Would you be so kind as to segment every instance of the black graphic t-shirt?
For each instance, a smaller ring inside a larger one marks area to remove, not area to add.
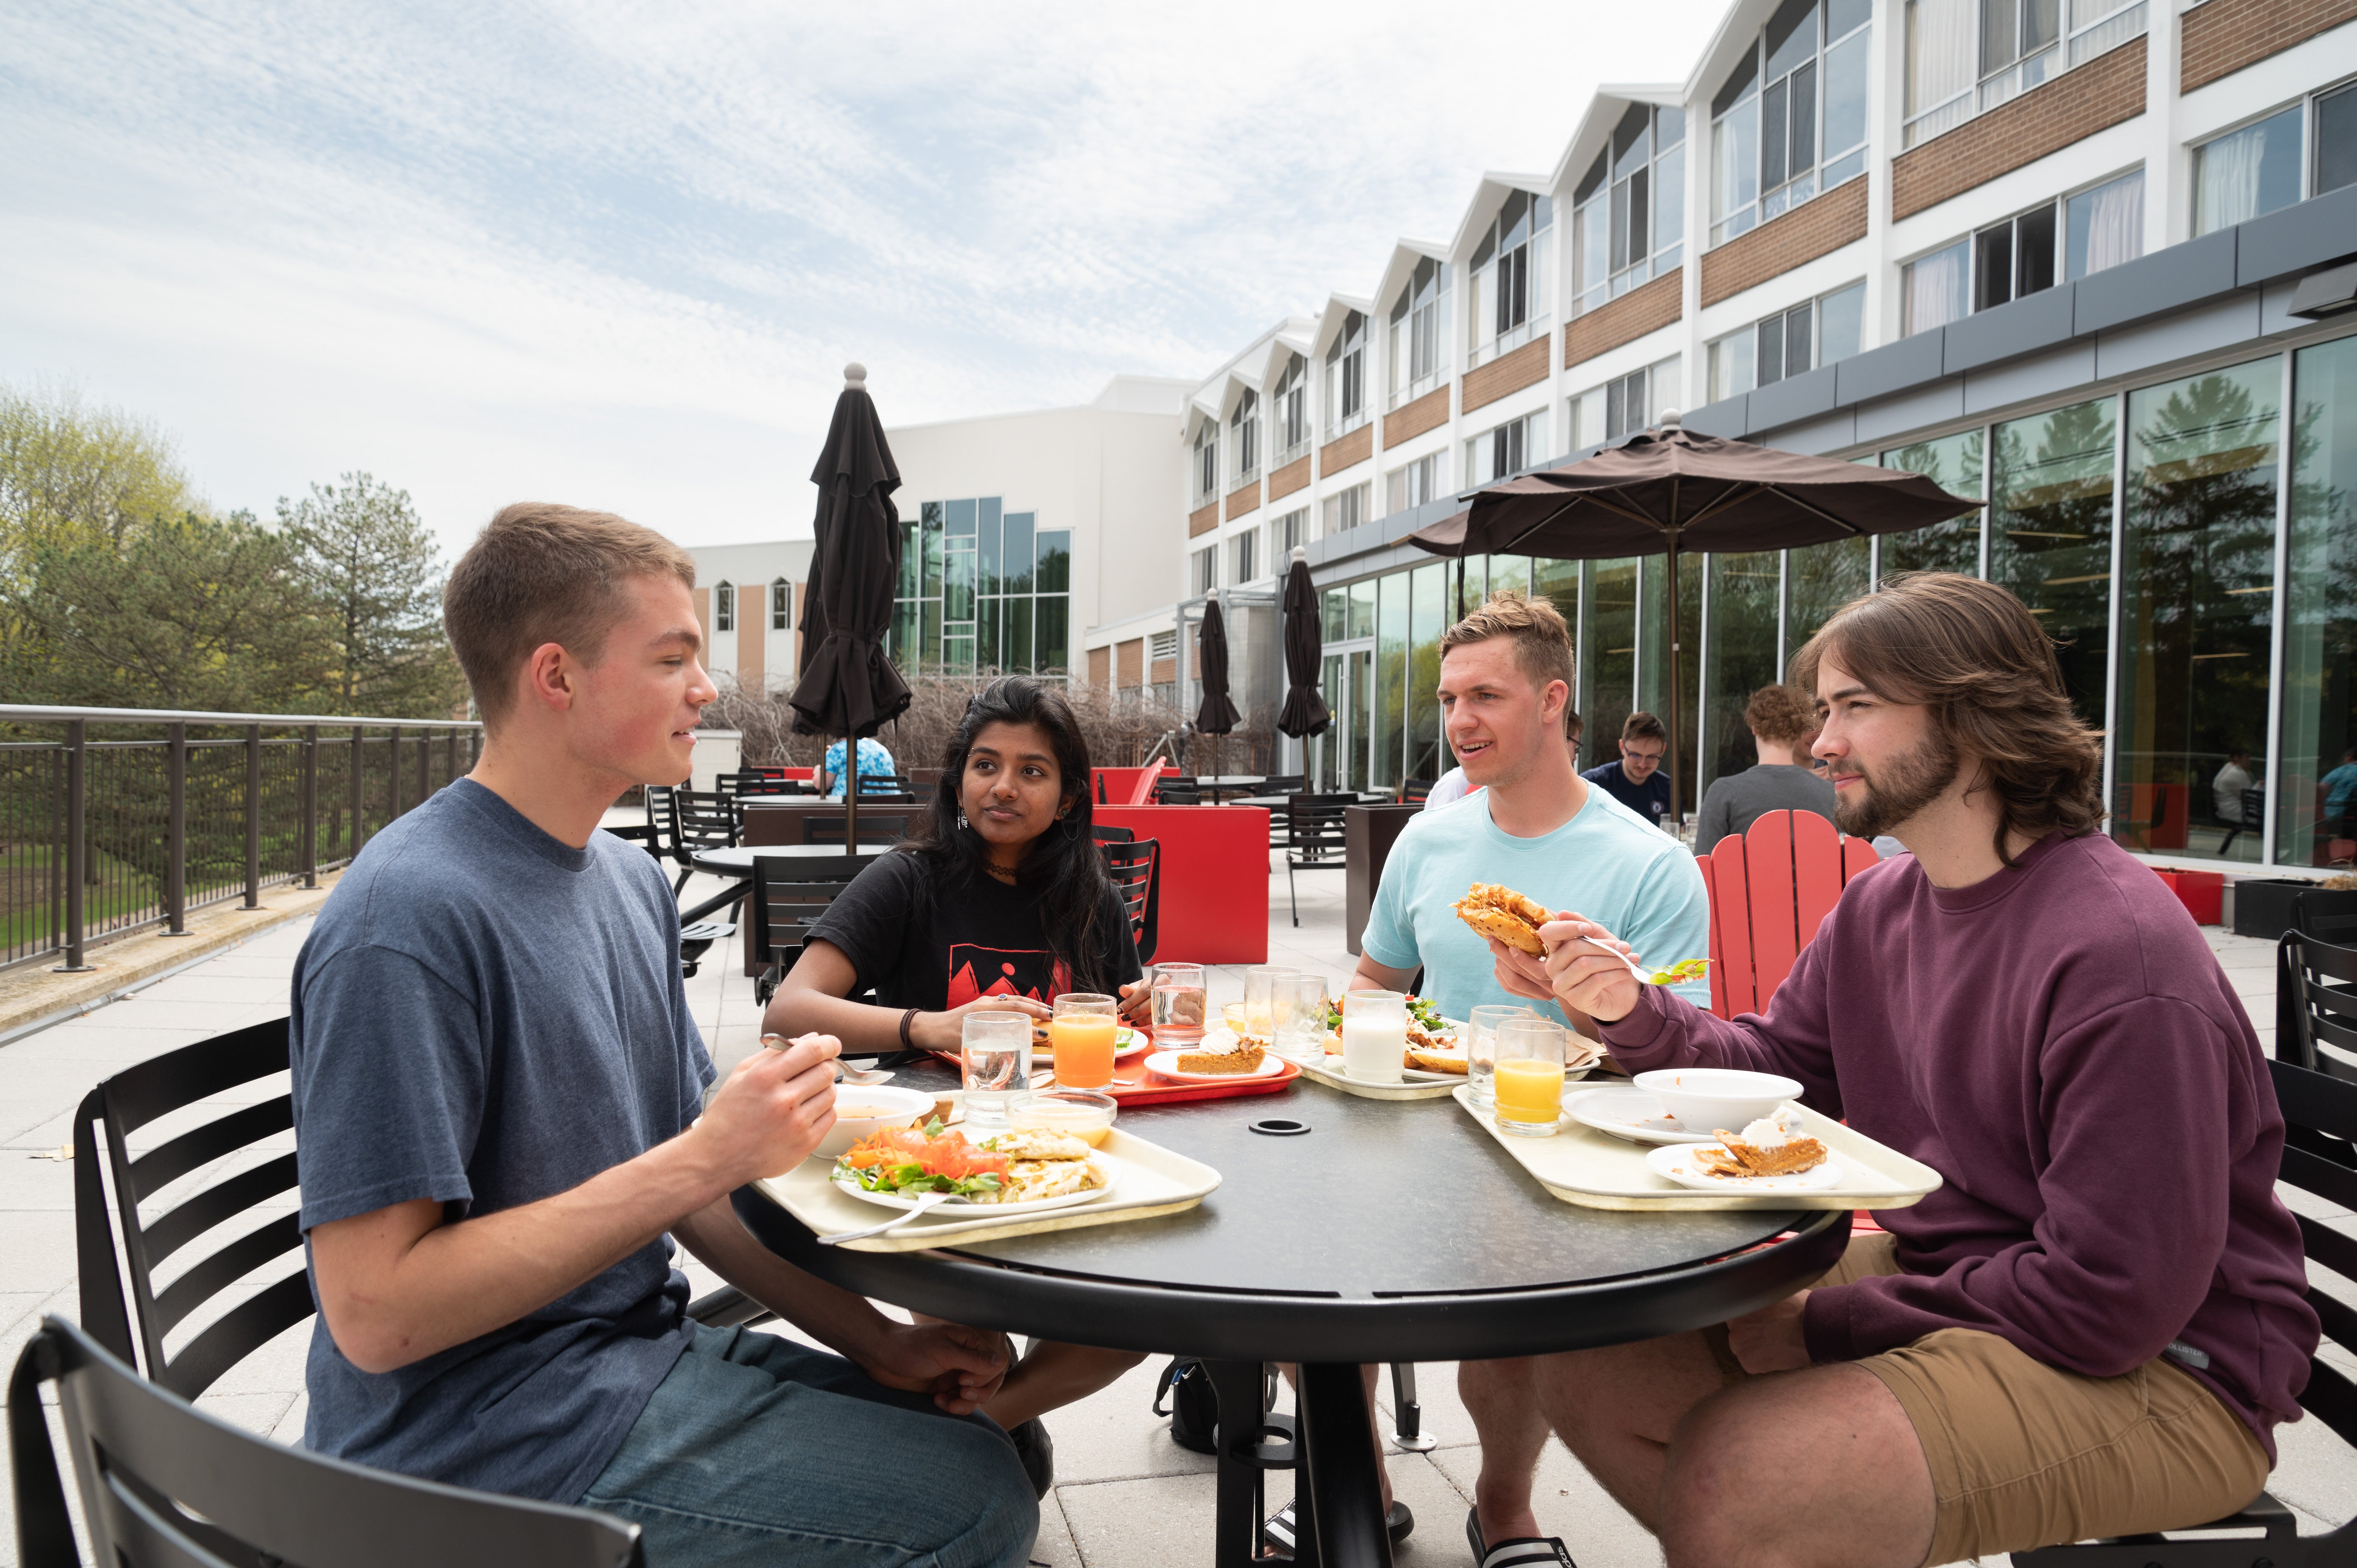
[[[882,1005],[944,1012],[986,994],[1023,995],[1051,1003],[1055,995],[1079,989],[1071,975],[1053,963],[1040,923],[1036,893],[984,876],[949,889],[936,889],[934,864],[920,854],[892,852],[873,862],[836,897],[809,934],[841,950],[855,965],[860,987],[873,986]],[[1115,986],[1135,981],[1142,973],[1128,920],[1118,896],[1107,883],[1102,921],[1102,967]]]

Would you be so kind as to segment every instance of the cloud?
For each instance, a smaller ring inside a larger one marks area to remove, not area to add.
[[[1550,168],[1596,81],[1682,79],[1725,0],[1478,8],[1202,6],[636,5],[285,6],[260,0],[16,0],[0,57],[0,378],[62,377],[179,431],[191,469],[221,504],[255,506],[352,467],[408,488],[451,545],[504,500],[534,494],[615,507],[693,542],[766,537],[808,528],[807,469],[847,359],[866,360],[888,421],[906,424],[1085,400],[1114,372],[1199,375],[1273,319],[1372,285],[1395,236],[1450,234],[1482,168]]]

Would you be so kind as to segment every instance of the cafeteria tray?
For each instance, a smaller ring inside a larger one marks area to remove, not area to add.
[[[898,1252],[985,1241],[1159,1217],[1192,1208],[1220,1185],[1221,1175],[1211,1167],[1115,1126],[1103,1146],[1103,1152],[1125,1163],[1114,1194],[1103,1201],[1010,1219],[964,1214],[945,1219],[938,1209],[895,1231],[841,1245],[853,1251]],[[819,1235],[865,1228],[878,1222],[877,1206],[844,1194],[831,1180],[832,1158],[812,1158],[782,1176],[759,1179],[753,1187]]]
[[[1115,1073],[1131,1072],[1138,1080],[1131,1084],[1116,1083],[1086,1091],[1108,1094],[1122,1105],[1165,1104],[1274,1094],[1283,1092],[1303,1074],[1297,1065],[1287,1060],[1280,1072],[1222,1083],[1167,1080],[1144,1069],[1141,1059],[1129,1065],[1116,1064]],[[962,1065],[958,1055],[935,1051],[934,1055],[955,1069]],[[1035,1077],[1033,1089],[1056,1087]]]
[[[1299,1075],[1349,1094],[1366,1099],[1384,1101],[1412,1101],[1434,1099],[1448,1096],[1467,1080],[1455,1075],[1444,1079],[1404,1079],[1400,1084],[1374,1084],[1346,1078],[1323,1065],[1298,1064]]]
[[[1453,1094],[1458,1104],[1555,1197],[1585,1207],[1627,1210],[1801,1209],[1874,1209],[1910,1207],[1943,1184],[1939,1172],[1804,1105],[1798,1105],[1803,1131],[1823,1142],[1845,1173],[1839,1184],[1820,1190],[1705,1191],[1683,1187],[1652,1171],[1645,1162],[1651,1148],[1565,1119],[1554,1136],[1530,1137],[1506,1133],[1469,1101],[1468,1089],[1460,1086]]]

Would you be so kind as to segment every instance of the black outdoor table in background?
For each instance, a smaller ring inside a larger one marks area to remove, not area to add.
[[[1303,1080],[1285,1095],[1123,1108],[1119,1126],[1217,1168],[1223,1182],[1200,1207],[1181,1214],[920,1252],[874,1253],[816,1246],[810,1230],[748,1187],[734,1200],[752,1233],[786,1260],[842,1287],[939,1317],[1047,1339],[1205,1358],[1222,1399],[1216,1563],[1237,1568],[1253,1559],[1260,1512],[1259,1470],[1291,1459],[1261,1405],[1261,1362],[1302,1362],[1297,1404],[1305,1562],[1316,1560],[1313,1533],[1329,1563],[1389,1564],[1361,1363],[1494,1359],[1596,1347],[1691,1329],[1751,1311],[1803,1285],[1836,1262],[1850,1227],[1847,1211],[1614,1212],[1569,1205],[1550,1196],[1450,1101],[1367,1101]],[[953,1086],[952,1069],[922,1066],[903,1075],[916,1087]],[[1251,1129],[1275,1118],[1308,1123],[1308,1133],[1275,1137]]]
[[[690,856],[694,868],[704,873],[748,882],[754,875],[753,862],[757,858],[837,858],[845,854],[842,846],[832,844],[772,844],[733,847],[718,847],[695,851]],[[759,974],[764,962],[753,950],[753,921],[740,918],[742,964],[748,976]],[[890,845],[884,843],[861,843],[856,853],[859,857],[870,861],[889,851]]]

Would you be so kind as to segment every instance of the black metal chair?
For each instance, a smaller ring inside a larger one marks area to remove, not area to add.
[[[1404,804],[1421,804],[1426,800],[1437,780],[1421,779],[1410,779],[1404,782],[1401,790],[1400,802]]]
[[[1127,830],[1112,830],[1125,833],[1118,840],[1103,836],[1107,830],[1098,830],[1097,844],[1108,872],[1122,897],[1129,918],[1140,963],[1150,963],[1158,944],[1159,843],[1154,839],[1138,840]]]
[[[1306,775],[1277,775],[1268,777],[1259,781],[1255,789],[1256,793],[1267,796],[1285,795],[1303,792],[1307,788]]]
[[[505,1568],[522,1563],[554,1568],[639,1568],[644,1562],[638,1526],[588,1509],[502,1497],[411,1479],[275,1444],[194,1409],[185,1399],[147,1381],[81,1326],[50,1315],[22,1352],[9,1379],[8,1407],[18,1541],[24,1568],[71,1568],[81,1562],[41,1400],[41,1384],[55,1383],[94,1560],[116,1568],[210,1568],[298,1563],[308,1568],[404,1568],[426,1562],[453,1568]]]
[[[1154,803],[1165,805],[1195,805],[1202,803],[1201,787],[1196,779],[1183,776],[1173,778],[1157,776],[1154,787]]]
[[[647,821],[642,824],[626,824],[606,827],[604,831],[627,841],[638,843],[659,861],[670,858],[670,851],[664,841],[664,830],[668,821],[668,787],[644,786],[641,791]]]
[[[895,804],[888,801],[874,801],[863,794],[859,822],[860,837],[862,843],[898,842],[906,837],[910,813],[874,811],[874,806]],[[846,816],[812,813],[802,817],[803,841],[806,844],[845,844]]]
[[[731,797],[716,791],[697,791],[681,788],[667,791],[666,811],[669,822],[671,856],[681,871],[673,885],[675,894],[683,890],[694,872],[693,856],[698,850],[737,847],[741,824],[737,810]]]
[[[765,1008],[800,952],[809,927],[868,864],[864,857],[846,854],[839,856],[756,856],[748,911],[756,960],[764,966],[756,985],[758,1002]]]
[[[1340,869],[1346,865],[1345,811],[1357,800],[1351,795],[1303,793],[1292,796],[1286,803],[1285,848],[1293,924],[1298,927],[1297,893],[1295,878],[1298,869]]]
[[[719,775],[717,779],[721,792],[739,800],[750,798],[786,797],[810,793],[809,789],[801,781],[788,779],[781,770],[761,769],[741,769],[734,773]]]

